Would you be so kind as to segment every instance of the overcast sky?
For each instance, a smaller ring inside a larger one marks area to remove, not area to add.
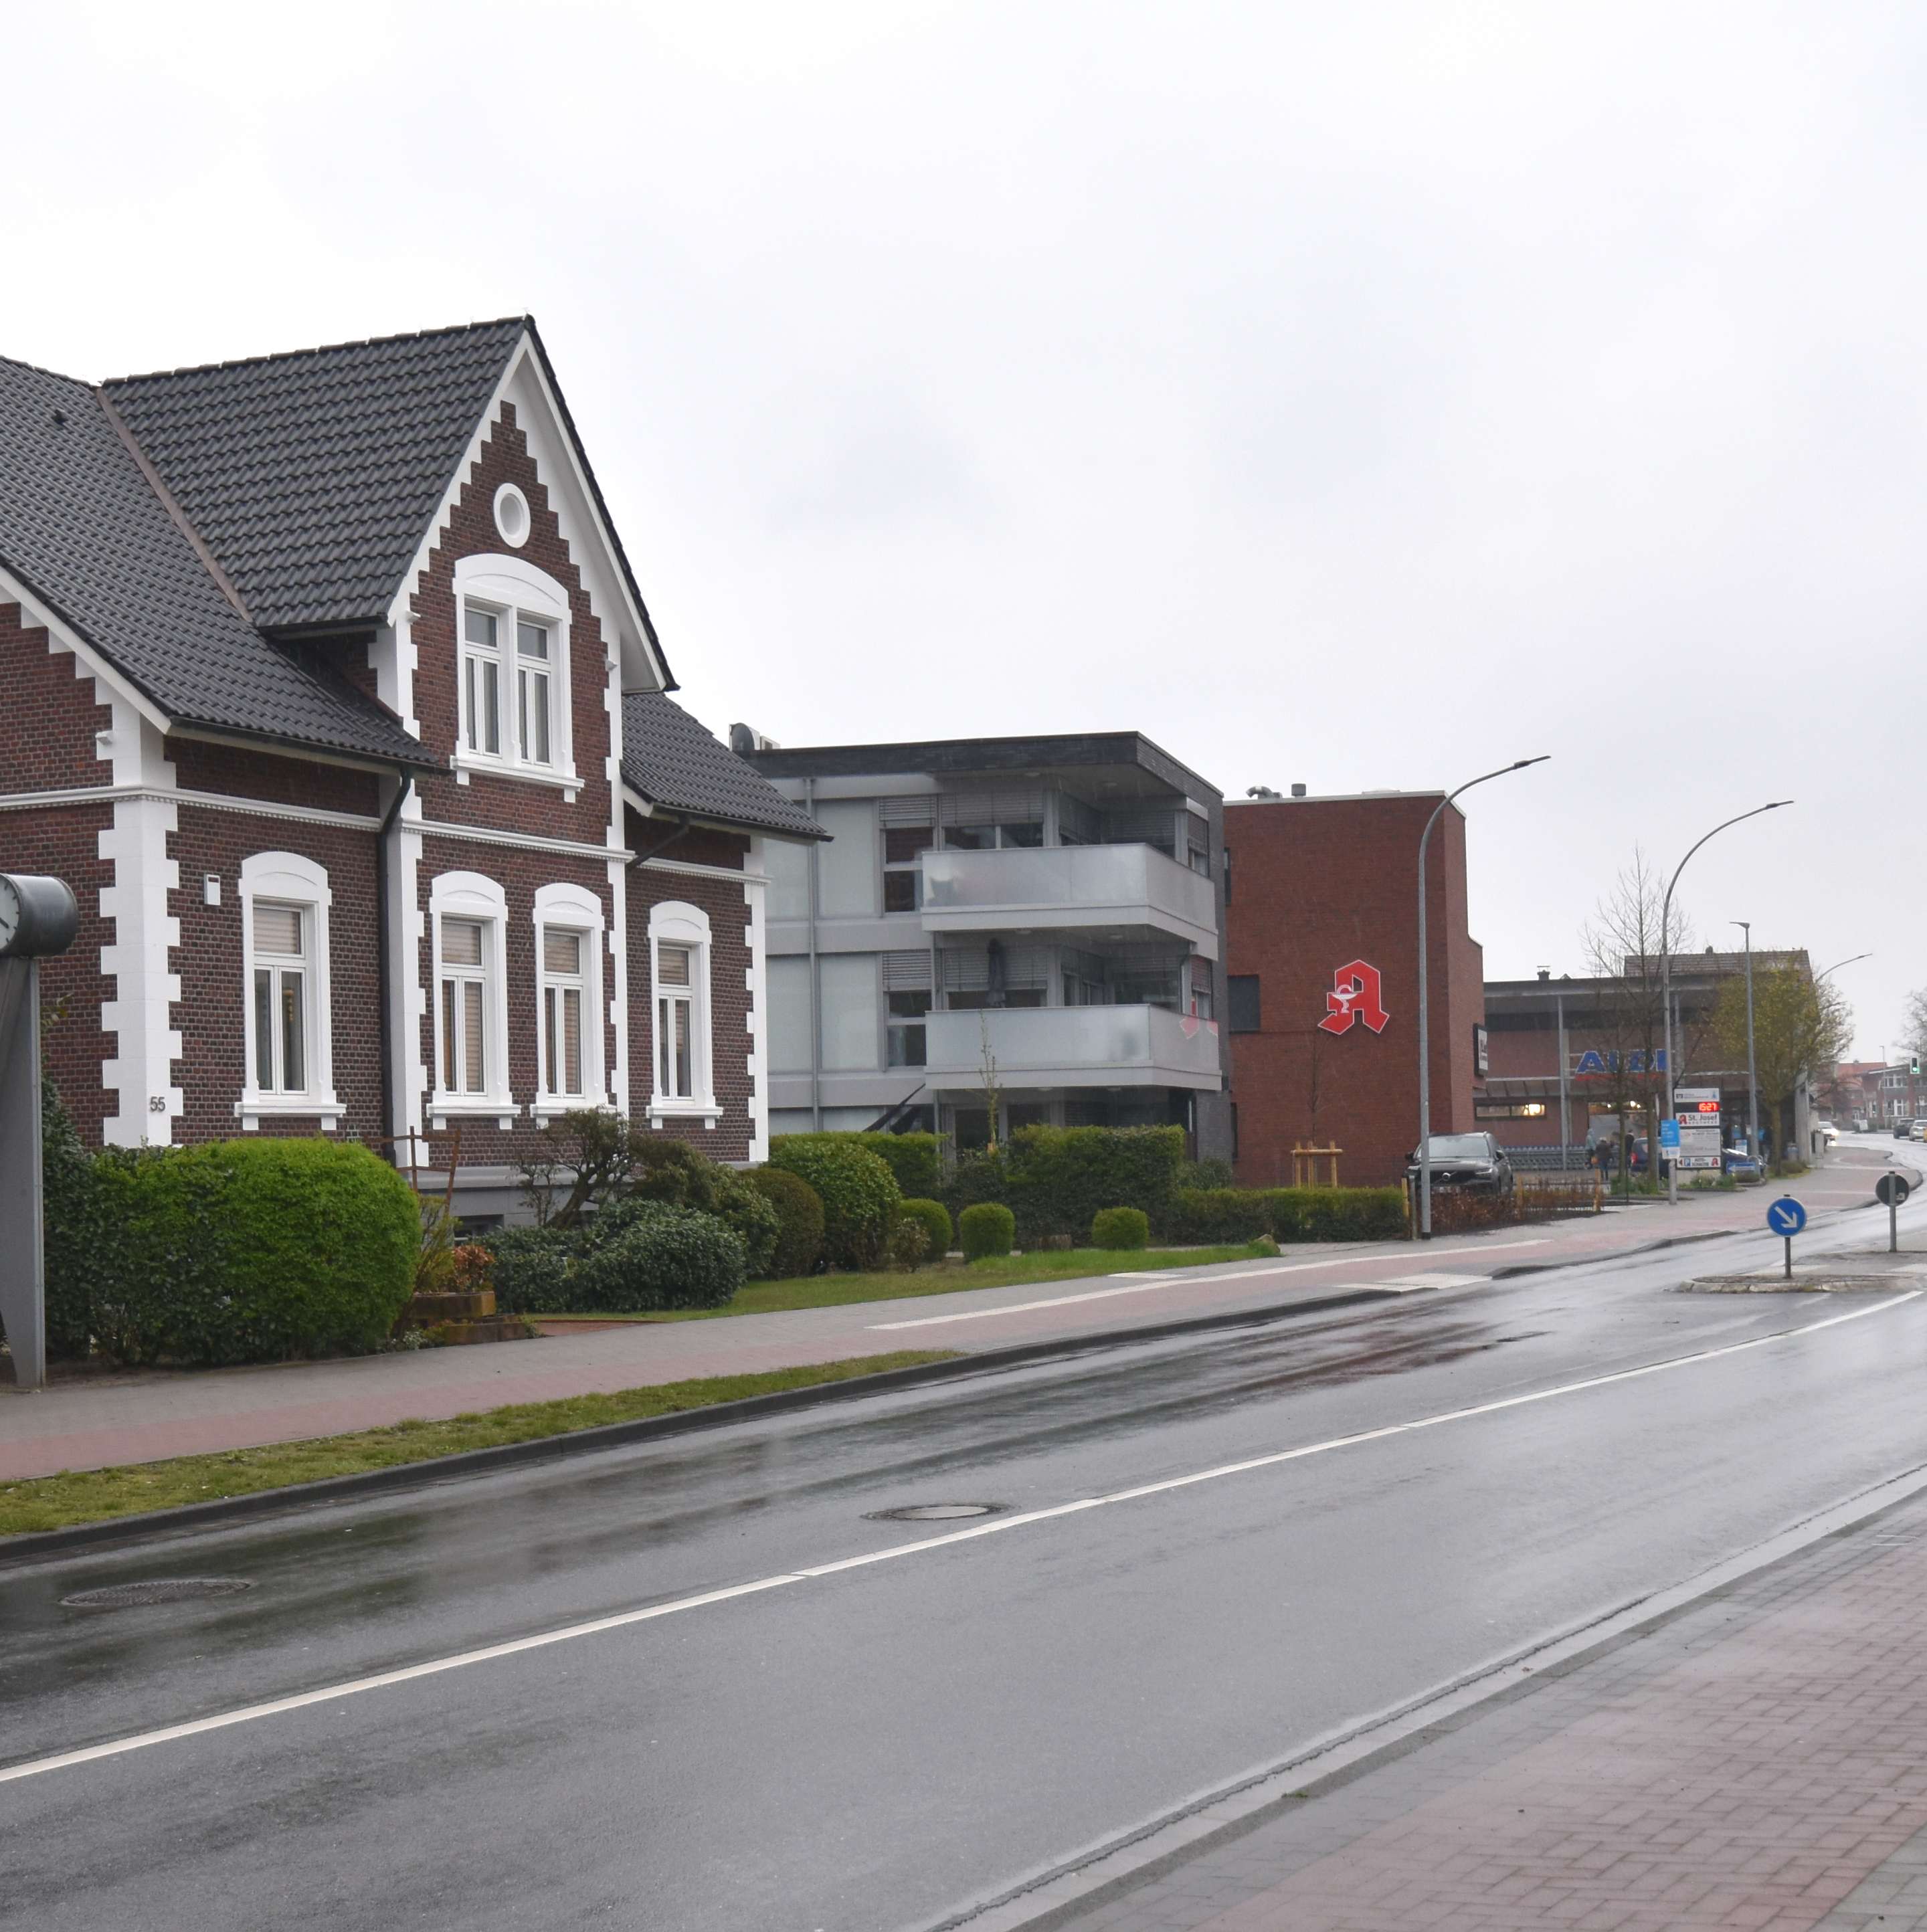
[[[1554,760],[1470,797],[1473,926],[1493,977],[1584,969],[1577,931],[1636,843],[1666,869],[1712,824],[1769,797],[1799,803],[1709,845],[1681,885],[1700,940],[1807,945],[1818,965],[1871,949],[1841,974],[1866,1057],[1898,1044],[1902,996],[1927,979],[1921,635],[1927,612],[1927,12],[1917,6],[1222,5],[852,4],[165,8],[66,3],[9,14],[4,353],[90,379],[527,310],[537,316],[692,710],[719,731],[740,717],[786,743],[1139,728],[1224,789],[1435,788],[1539,751]]]

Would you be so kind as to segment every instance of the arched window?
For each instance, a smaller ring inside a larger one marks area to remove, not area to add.
[[[534,899],[539,1085],[536,1108],[538,1117],[578,1107],[606,1106],[608,1100],[602,976],[606,922],[602,902],[586,887],[555,883],[539,889]]]
[[[473,770],[557,784],[572,792],[580,784],[573,764],[569,692],[569,602],[560,582],[518,556],[497,554],[464,556],[457,561],[454,579],[458,603],[459,723],[456,760],[458,772]]]
[[[263,1114],[317,1118],[325,1130],[332,1128],[345,1111],[336,1099],[332,1080],[329,928],[332,896],[326,868],[302,854],[274,851],[252,854],[242,861],[240,874],[245,1064],[242,1093],[235,1107],[245,1131],[255,1130]]]
[[[652,1126],[670,1118],[701,1118],[713,1127],[722,1112],[714,1099],[712,1045],[710,924],[707,915],[693,904],[671,902],[653,906],[648,916],[651,976],[652,1093],[650,1108]]]
[[[454,872],[438,874],[430,884],[430,916],[434,962],[434,1076],[430,1104],[431,1115],[494,1114],[506,1121],[515,1114],[508,1071],[506,958],[506,901],[501,884],[478,873]]]

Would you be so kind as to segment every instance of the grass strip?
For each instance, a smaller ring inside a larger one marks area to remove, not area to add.
[[[461,1452],[566,1435],[582,1430],[662,1415],[951,1359],[956,1351],[905,1351],[821,1363],[759,1373],[709,1378],[497,1408],[437,1420],[416,1418],[348,1434],[0,1483],[0,1536],[35,1532],[436,1459]]]
[[[653,1322],[710,1319],[931,1295],[1127,1272],[1163,1271],[1270,1256],[1277,1249],[1268,1242],[1169,1250],[1067,1250],[967,1263],[953,1260],[932,1264],[910,1272],[838,1273],[748,1282],[725,1307],[654,1312],[641,1315],[533,1316],[534,1321],[632,1321]]]

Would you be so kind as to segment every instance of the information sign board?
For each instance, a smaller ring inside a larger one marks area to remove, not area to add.
[[[1674,1090],[1675,1126],[1679,1140],[1675,1166],[1682,1170],[1718,1171],[1721,1164],[1721,1091],[1717,1088],[1680,1088]]]

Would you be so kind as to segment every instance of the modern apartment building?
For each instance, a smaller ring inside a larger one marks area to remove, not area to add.
[[[767,850],[770,1130],[917,1126],[953,1134],[963,1148],[985,1141],[994,1092],[999,1134],[1028,1124],[1184,1126],[1199,1155],[1229,1154],[1223,1011],[1222,800],[1217,790],[1138,733],[782,748],[738,725],[733,746],[831,836],[821,844]]]

